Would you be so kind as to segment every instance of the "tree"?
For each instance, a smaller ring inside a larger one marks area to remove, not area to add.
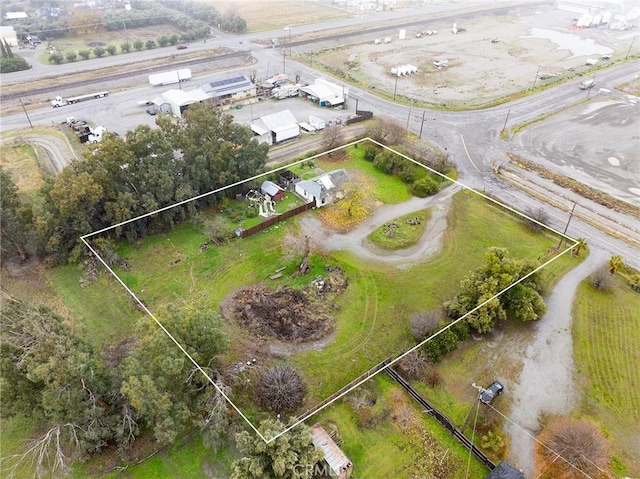
[[[44,202],[43,206],[44,210],[38,220],[40,229],[44,238],[48,238],[45,248],[55,261],[63,261],[72,249],[81,244],[79,239],[81,235],[94,231],[102,225],[98,214],[103,197],[103,188],[86,172],[77,173],[71,168],[65,168],[53,183],[47,183],[43,189]]]
[[[532,208],[527,211],[526,223],[530,230],[536,233],[542,231],[543,227],[547,225],[548,219],[549,217],[547,212],[542,208]]]
[[[456,318],[469,313],[466,320],[473,328],[482,333],[491,331],[498,320],[506,320],[508,311],[517,319],[525,321],[537,319],[546,312],[546,306],[541,295],[542,287],[540,283],[538,273],[528,274],[536,269],[537,263],[532,261],[511,258],[507,250],[503,248],[492,247],[488,249],[485,259],[485,264],[469,276],[465,277],[461,282],[461,291],[455,298],[444,305],[449,315]],[[525,280],[515,283],[529,274]],[[485,303],[480,309],[474,309]],[[494,296],[503,291],[498,297]]]
[[[204,233],[208,240],[213,242],[216,244],[222,244],[225,240],[229,239],[233,232],[233,231],[228,222],[222,215],[217,215],[212,218],[204,221],[203,226]]]
[[[106,51],[104,48],[98,46],[93,49],[94,56],[98,58],[100,58],[105,55]]]
[[[62,54],[54,53],[49,56],[49,62],[56,64],[60,64],[63,62],[64,58]]]
[[[328,151],[339,147],[344,144],[344,132],[340,126],[329,126],[324,128],[322,132],[322,139],[321,137],[322,147],[323,151]]]
[[[78,54],[83,60],[87,60],[90,56],[92,51],[88,50],[80,50],[79,52],[78,50]]]
[[[106,50],[110,56],[112,56],[116,55],[117,51],[117,47],[114,45],[108,45],[106,48]]]
[[[619,272],[624,269],[625,265],[624,259],[619,255],[613,255],[609,260],[608,265],[610,274],[613,275]]]
[[[258,143],[248,127],[233,122],[233,117],[218,110],[211,104],[192,104],[177,123],[171,118],[158,118],[157,123],[174,150],[182,151],[180,183],[190,188],[197,194],[206,193],[216,189],[245,179],[262,172],[266,163],[268,145]],[[213,197],[208,201],[216,201]]]
[[[165,35],[163,35],[158,38],[157,42],[160,47],[164,47],[168,45],[170,41],[169,42],[169,38]]]
[[[150,39],[145,42],[145,48],[149,50],[155,48],[156,44],[156,43],[154,40]]]
[[[324,458],[322,451],[313,445],[310,431],[306,425],[301,424],[271,442],[267,443],[256,434],[244,431],[236,435],[236,441],[239,451],[244,455],[234,463],[231,479],[289,479],[300,478],[311,479],[314,465]],[[261,421],[259,428],[262,435],[268,439],[273,438],[284,429],[283,423],[272,420]],[[311,467],[302,469],[301,465]]]
[[[129,53],[131,49],[131,45],[129,42],[125,42],[120,45],[120,49],[122,53]]]
[[[411,191],[413,195],[420,198],[424,198],[428,196],[434,195],[438,191],[439,187],[438,183],[434,179],[429,176],[426,176],[422,178],[415,181],[411,186]]]
[[[440,362],[443,357],[457,348],[458,339],[451,327],[449,327],[425,343],[422,348],[426,357],[430,362],[435,363]],[[441,322],[439,330],[443,328],[447,325]]]
[[[66,468],[67,460],[74,458],[74,452],[91,453],[101,450],[109,443],[118,442],[125,436],[118,431],[123,410],[122,404],[114,393],[114,379],[100,357],[87,342],[76,335],[59,316],[44,308],[35,309],[10,298],[4,303],[0,324],[0,330],[3,340],[0,346],[0,365],[2,381],[2,415],[9,416],[21,413],[36,419],[45,431],[25,453],[12,459],[14,467],[32,457],[39,477],[47,469],[52,469],[50,473],[53,477]]]
[[[144,45],[143,41],[138,39],[133,42],[133,48],[137,51],[143,50],[142,49]]]
[[[304,399],[306,392],[306,388],[300,376],[295,369],[288,366],[274,366],[269,369],[261,376],[256,393],[261,405],[265,408],[280,413],[284,413],[293,411],[301,405]]]
[[[27,61],[23,58],[19,56],[15,56],[9,57],[4,57],[0,58],[0,73],[10,73],[15,71],[19,71],[26,70],[31,68]]]
[[[579,256],[582,250],[587,248],[587,243],[585,239],[583,238],[579,238],[576,240],[576,244],[573,251],[573,255],[578,256]]]
[[[65,59],[70,62],[74,62],[77,58],[78,56],[76,52],[74,51],[70,51],[65,54]]]
[[[537,471],[545,477],[553,477],[571,479],[580,479],[587,477],[598,479],[603,479],[612,477],[608,470],[611,457],[610,447],[604,435],[596,424],[587,421],[564,417],[553,419],[538,436],[535,446],[535,465]]]
[[[589,285],[595,289],[602,291],[606,290],[611,287],[612,281],[611,275],[608,267],[602,266],[595,271],[589,275],[588,280]]]
[[[18,190],[9,173],[0,166],[0,235],[3,240],[0,244],[0,249],[4,254],[8,252],[9,245],[13,248],[14,252],[18,255],[21,261],[25,261],[30,255],[29,250],[32,245],[33,239],[31,219],[32,215],[31,209],[28,205],[23,205],[18,196]]]
[[[139,344],[124,362],[125,377],[121,390],[145,425],[151,428],[157,441],[163,445],[170,444],[180,435],[197,426],[203,426],[203,417],[207,416],[207,411],[202,408],[218,393],[216,389],[156,323],[145,318],[138,325]],[[205,308],[201,309],[192,305],[184,305],[180,308],[174,305],[169,305],[158,312],[157,316],[166,329],[213,380],[219,379],[216,370],[219,355],[226,350],[228,343],[222,329],[220,317],[217,313]]]
[[[402,143],[406,135],[406,131],[403,126],[403,125],[393,118],[385,116],[376,118],[369,124],[365,133],[365,136],[386,145],[398,145]]]
[[[409,323],[411,332],[414,337],[417,341],[421,341],[428,336],[435,332],[440,322],[441,316],[440,312],[436,310],[430,311],[422,311],[413,315],[411,318]]]
[[[427,366],[427,358],[423,351],[416,349],[405,355],[397,362],[398,368],[405,377],[412,380],[421,378]]]

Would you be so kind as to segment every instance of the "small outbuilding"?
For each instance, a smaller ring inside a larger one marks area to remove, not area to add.
[[[279,201],[285,198],[286,192],[285,190],[273,182],[267,180],[262,183],[260,190],[263,195],[268,195],[274,201]]]
[[[484,479],[525,479],[524,473],[520,470],[519,470],[505,462],[500,462]]]
[[[342,479],[346,479],[350,476],[353,466],[350,460],[333,440],[320,424],[316,423],[311,428],[312,441],[314,446],[322,450],[324,454],[324,460],[329,467],[329,474],[331,478]]]

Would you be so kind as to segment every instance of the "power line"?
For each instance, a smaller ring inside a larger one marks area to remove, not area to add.
[[[504,414],[498,410],[490,404],[487,404],[489,407],[505,419],[522,431],[523,433],[531,438],[549,451],[557,456],[564,461],[571,467],[582,474],[589,479],[595,479],[584,471],[565,458],[559,453],[554,450],[550,447],[545,444],[534,436],[521,426]]]

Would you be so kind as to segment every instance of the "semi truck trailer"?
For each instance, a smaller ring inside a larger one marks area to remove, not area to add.
[[[149,82],[151,86],[159,86],[182,82],[188,80],[192,78],[192,74],[190,69],[189,68],[177,70],[149,75]]]
[[[97,98],[107,97],[110,92],[106,91],[99,92],[77,96],[65,98],[57,96],[51,101],[52,107],[56,108],[62,106],[69,104],[73,104],[82,101]]]

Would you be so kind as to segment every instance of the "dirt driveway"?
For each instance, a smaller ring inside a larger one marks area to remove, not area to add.
[[[417,262],[425,260],[440,250],[443,236],[447,226],[446,218],[452,195],[459,190],[460,186],[452,185],[432,197],[420,198],[414,197],[404,203],[393,205],[386,205],[377,209],[371,217],[351,232],[344,234],[339,234],[325,228],[320,221],[311,215],[304,215],[300,220],[300,224],[305,234],[314,239],[320,249],[327,251],[348,251],[361,258],[393,265],[401,269],[408,268]],[[412,247],[403,250],[389,251],[378,248],[367,240],[367,236],[380,226],[396,218],[426,208],[431,208],[431,217],[419,242]]]

